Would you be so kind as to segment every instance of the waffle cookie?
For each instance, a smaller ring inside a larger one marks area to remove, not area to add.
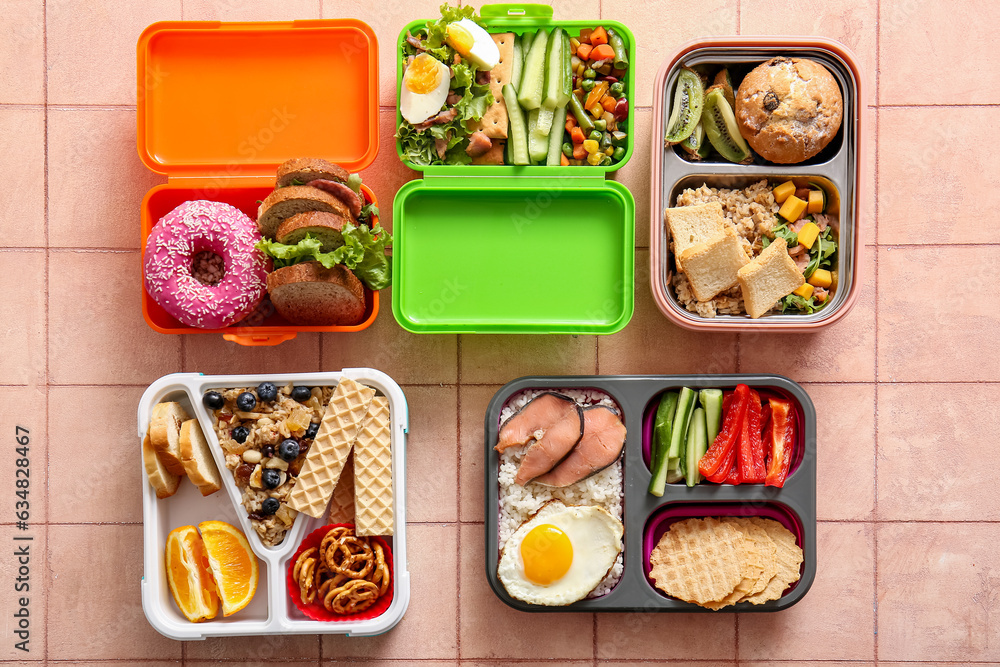
[[[342,378],[331,398],[312,446],[309,450],[295,486],[289,495],[288,504],[290,508],[316,518],[321,518],[338,482],[348,455],[362,425],[375,391],[348,378]]]
[[[359,433],[354,447],[355,469],[355,491],[354,508],[356,529],[359,536],[392,536],[394,527],[391,452],[391,428],[389,402],[385,396],[378,396],[371,401],[367,422]]]
[[[354,452],[352,451],[347,460],[330,502],[328,517],[328,523],[332,524],[349,523],[354,523],[355,515],[355,495]]]

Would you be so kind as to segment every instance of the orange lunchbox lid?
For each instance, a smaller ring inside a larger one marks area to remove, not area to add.
[[[137,43],[137,148],[141,160],[150,170],[168,176],[168,183],[151,189],[142,202],[142,247],[154,223],[176,205],[191,198],[229,202],[255,218],[256,202],[273,189],[276,168],[291,157],[323,157],[354,173],[371,165],[378,153],[378,44],[371,27],[355,18],[274,22],[171,21],[154,23],[144,30]],[[222,333],[226,339],[245,345],[274,345],[294,337],[299,331],[354,331],[369,327],[378,312],[378,292],[368,295],[364,322],[346,327],[301,327],[270,319],[261,326],[237,326],[212,330],[187,327],[166,314],[143,290],[143,315],[151,328],[164,333]],[[363,188],[370,201],[377,203],[369,189]]]

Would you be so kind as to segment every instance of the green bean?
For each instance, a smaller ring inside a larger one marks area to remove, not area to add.
[[[609,28],[606,31],[608,35],[608,42],[614,51],[615,55],[613,65],[616,70],[628,70],[628,51],[621,36],[617,32]]]
[[[591,132],[594,128],[594,124],[589,114],[586,112],[577,96],[574,94],[570,96],[569,105],[569,109],[573,114],[576,119],[579,126],[585,134]]]

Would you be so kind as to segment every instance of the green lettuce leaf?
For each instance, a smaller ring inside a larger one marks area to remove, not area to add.
[[[816,306],[812,297],[807,299],[795,294],[790,294],[779,301],[782,305],[782,313],[786,312],[790,310],[794,310],[809,314],[815,312]]]

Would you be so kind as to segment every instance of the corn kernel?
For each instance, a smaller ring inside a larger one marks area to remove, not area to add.
[[[583,142],[583,146],[588,154],[593,154],[599,151],[599,145],[597,141],[588,139]]]
[[[609,156],[613,156],[614,150],[614,146],[609,146],[608,148],[604,150],[604,153]]]
[[[829,288],[832,284],[832,275],[830,271],[825,269],[816,269],[807,282],[816,287]]]
[[[819,234],[820,231],[817,225],[811,221],[805,223],[797,234],[798,242],[807,249],[811,249],[811,248]]]
[[[808,283],[805,283],[801,286],[792,292],[799,296],[807,299],[811,297],[814,290],[814,286]]]
[[[587,155],[587,163],[592,166],[598,166],[601,160],[603,153],[599,152],[594,152]]]
[[[570,44],[572,52],[575,53],[577,48],[580,46],[580,40],[574,37],[570,39]]]

